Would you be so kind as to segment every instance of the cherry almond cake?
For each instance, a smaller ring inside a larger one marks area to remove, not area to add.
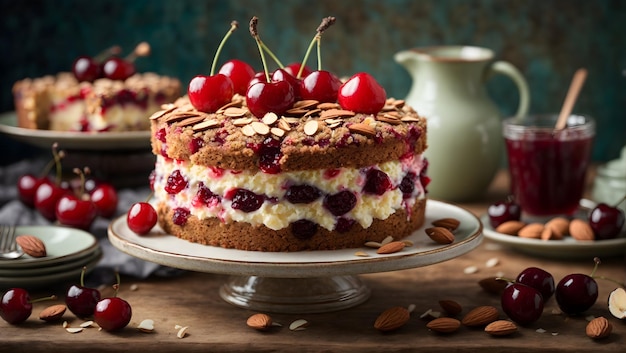
[[[150,47],[145,42],[140,44],[130,56],[124,59],[112,55],[102,62],[90,57],[80,57],[74,63],[72,72],[62,72],[55,75],[20,80],[14,84],[13,90],[18,126],[23,128],[62,131],[92,132],[149,130],[150,124],[147,118],[159,109],[162,104],[173,102],[180,97],[181,85],[179,79],[150,73],[137,73],[133,62],[136,57],[148,55]],[[104,55],[115,54],[119,48],[113,46]]]
[[[257,78],[245,63],[231,60],[226,64],[238,68],[207,76],[198,75],[189,82],[188,94],[151,116],[152,147],[156,160],[152,183],[159,225],[167,232],[190,242],[243,250],[276,251],[327,250],[360,247],[367,241],[381,241],[391,234],[396,240],[408,236],[423,224],[426,204],[427,162],[422,155],[426,148],[426,121],[402,100],[387,98],[384,90],[368,73],[358,73],[343,82],[328,71],[309,69],[297,64],[282,67],[270,75],[263,55],[270,50],[260,41],[256,28],[258,19],[254,16],[249,29],[259,47],[265,71]],[[321,33],[335,20],[329,17],[323,20],[314,39],[318,44]],[[237,81],[245,81],[244,94],[238,93]],[[238,80],[243,75],[248,75],[246,80]],[[235,21],[228,34],[237,26]]]

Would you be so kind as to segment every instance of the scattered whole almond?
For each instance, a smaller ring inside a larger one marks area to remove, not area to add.
[[[443,219],[439,219],[432,222],[432,225],[436,227],[441,227],[446,228],[452,232],[456,230],[459,226],[460,225],[460,221],[454,218],[441,218]]]
[[[426,327],[431,330],[438,333],[451,333],[456,331],[460,328],[461,322],[454,318],[445,317],[441,317],[433,320],[427,323]]]
[[[440,299],[439,304],[444,311],[450,316],[456,316],[462,312],[462,306],[457,302],[453,300],[441,300]]]
[[[461,321],[464,326],[472,327],[485,326],[497,320],[499,316],[498,310],[492,306],[480,306],[473,309],[465,315]]]
[[[450,244],[454,242],[455,238],[454,234],[448,229],[443,227],[433,227],[425,229],[426,234],[435,242],[441,244]]]
[[[499,233],[511,235],[517,235],[520,230],[525,226],[526,226],[526,223],[519,221],[508,221],[499,225],[495,230]]]
[[[502,280],[495,277],[489,277],[482,279],[478,282],[482,289],[491,294],[500,295],[504,290],[508,284],[505,280]]]
[[[489,334],[493,336],[506,336],[515,333],[517,330],[517,326],[513,322],[506,320],[496,320],[485,327],[484,331]]]
[[[590,225],[586,222],[580,219],[573,219],[569,224],[569,232],[572,237],[577,240],[582,241],[593,241],[595,238],[593,231]]]
[[[61,319],[67,308],[65,305],[61,304],[57,304],[57,305],[48,306],[40,312],[39,317],[42,320],[47,322],[51,322],[56,321]]]
[[[597,317],[589,322],[586,327],[586,335],[593,339],[599,339],[607,337],[611,334],[612,330],[612,325],[606,318],[602,317]]]
[[[544,225],[540,223],[531,223],[526,225],[518,231],[517,235],[522,238],[539,239],[541,238],[542,233],[544,229]]]
[[[406,324],[410,318],[410,314],[409,310],[403,307],[397,306],[388,309],[381,313],[375,321],[374,328],[380,331],[385,332],[396,330]]]
[[[253,315],[248,318],[246,323],[249,327],[254,328],[254,329],[263,331],[269,329],[272,325],[272,320],[270,316],[266,314],[260,313],[258,313]]]
[[[553,232],[556,239],[562,239],[562,237],[569,234],[569,225],[570,221],[564,217],[555,217],[548,221],[545,225],[546,228],[550,228]]]
[[[21,235],[15,238],[18,245],[22,248],[24,252],[30,256],[38,258],[41,257],[45,257],[47,254],[45,245],[42,240],[32,235]]]
[[[400,241],[393,241],[388,243],[387,243],[378,248],[377,253],[378,254],[390,254],[398,252],[402,250],[406,245],[404,242]]]

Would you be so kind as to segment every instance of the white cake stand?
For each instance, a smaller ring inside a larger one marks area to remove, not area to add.
[[[257,311],[289,313],[311,313],[341,310],[360,304],[369,298],[370,289],[358,278],[357,274],[393,271],[425,266],[449,260],[469,252],[480,244],[482,237],[482,224],[478,218],[468,211],[456,206],[433,200],[427,200],[425,225],[408,237],[415,244],[397,253],[379,256],[374,249],[367,248],[326,251],[285,252],[261,252],[226,249],[192,243],[165,233],[157,227],[147,236],[138,236],[127,227],[125,216],[115,220],[109,225],[108,236],[112,244],[121,251],[141,259],[172,267],[194,271],[230,275],[229,279],[221,286],[219,295],[226,301],[240,307]],[[424,228],[430,227],[433,220],[450,216],[461,221],[460,227],[456,230],[454,243],[447,245],[436,244],[424,233]],[[370,255],[366,257],[355,256],[356,251],[362,251]]]

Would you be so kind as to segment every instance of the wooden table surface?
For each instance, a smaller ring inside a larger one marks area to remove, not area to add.
[[[453,299],[464,307],[461,316],[475,306],[492,305],[499,309],[501,318],[505,319],[498,296],[485,293],[478,284],[479,279],[502,274],[506,277],[514,277],[527,266],[538,266],[552,273],[556,281],[570,273],[590,273],[593,266],[592,258],[573,261],[567,261],[533,257],[497,246],[486,239],[478,248],[455,259],[425,267],[391,272],[359,275],[371,291],[371,297],[364,303],[352,308],[336,312],[317,314],[270,314],[275,321],[283,325],[265,333],[246,327],[246,320],[254,312],[236,307],[222,300],[217,292],[227,277],[220,275],[189,272],[174,278],[150,278],[146,280],[123,278],[119,295],[131,304],[133,311],[131,323],[122,331],[110,333],[92,327],[74,335],[66,332],[60,323],[45,323],[38,319],[39,312],[48,305],[62,301],[34,304],[33,314],[25,323],[14,326],[0,320],[0,352],[95,352],[99,351],[184,352],[271,352],[275,351],[312,352],[404,352],[411,351],[432,352],[468,351],[485,352],[622,352],[626,343],[626,320],[619,321],[608,312],[607,299],[616,284],[598,279],[600,291],[598,302],[581,317],[567,317],[559,313],[554,297],[549,300],[540,319],[509,337],[493,338],[481,330],[462,327],[454,334],[443,335],[430,332],[420,315],[429,309],[440,310],[438,300]],[[405,306],[416,305],[410,321],[397,331],[382,334],[373,328],[374,321],[381,312],[392,306]],[[508,184],[506,173],[500,173],[481,202],[460,204],[478,215],[484,214],[488,204],[503,197]],[[606,339],[595,341],[584,335],[589,315],[607,317],[613,326],[613,333]],[[624,282],[626,278],[626,262],[623,256],[603,259],[597,274]],[[142,319],[154,319],[155,330],[151,333],[140,332],[135,328]],[[306,319],[310,324],[304,331],[291,331],[287,326],[296,319]],[[56,294],[63,298],[64,288],[47,288],[33,293],[33,297]],[[63,316],[72,327],[84,322],[68,312]],[[175,325],[189,326],[185,338],[177,338]],[[486,261],[496,257],[500,262],[494,267],[486,267]],[[467,275],[463,269],[475,265],[479,271]]]

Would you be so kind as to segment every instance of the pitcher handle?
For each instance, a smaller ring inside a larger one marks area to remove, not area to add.
[[[529,104],[529,98],[530,100],[528,85],[524,77],[518,69],[510,63],[505,61],[494,61],[490,67],[491,73],[496,73],[505,75],[512,79],[517,87],[519,92],[519,103],[517,111],[515,115],[517,117],[525,116],[528,112]]]

